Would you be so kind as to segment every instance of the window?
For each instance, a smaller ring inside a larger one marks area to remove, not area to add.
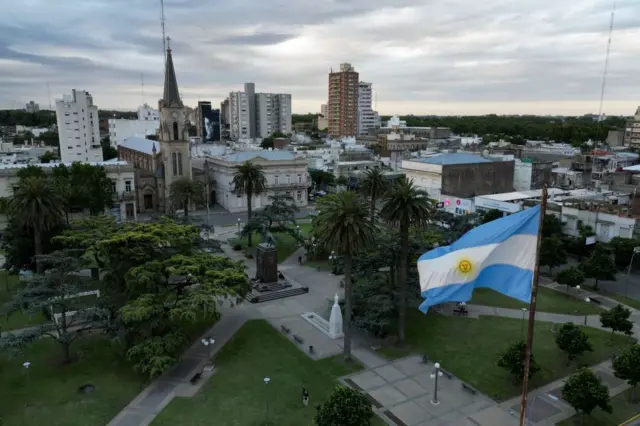
[[[274,176],[274,184],[278,185],[279,183],[279,178],[276,174],[276,176]]]
[[[298,183],[302,183],[302,175],[299,174],[297,175],[298,179]]]
[[[291,182],[291,178],[290,175],[286,175],[287,183],[288,184],[292,183]]]
[[[130,191],[131,193],[131,182],[132,181],[129,180],[125,181],[125,192],[129,193]]]
[[[178,133],[178,124],[179,123],[175,122],[173,124],[173,140],[179,140]]]
[[[112,192],[113,193],[115,194],[117,192],[116,187],[116,182],[115,180],[111,180]]]
[[[182,156],[182,154],[180,153],[178,153],[178,165],[179,175],[182,176],[183,174]]]
[[[297,191],[296,196],[297,201],[301,201],[302,199],[302,195],[301,191]]]
[[[177,155],[176,153],[172,153],[172,164],[173,174],[174,176],[177,175]]]

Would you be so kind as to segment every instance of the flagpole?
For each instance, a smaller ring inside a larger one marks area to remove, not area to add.
[[[547,185],[545,184],[542,190],[542,198],[540,206],[540,211],[536,251],[536,256],[529,309],[528,331],[525,352],[525,359],[520,418],[519,426],[525,426],[526,417],[527,398],[530,364],[532,353],[533,339],[537,294],[539,278],[539,260],[541,248],[543,222],[547,206]]]

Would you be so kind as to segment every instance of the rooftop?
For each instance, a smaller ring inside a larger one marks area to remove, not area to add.
[[[477,163],[487,163],[492,161],[485,158],[479,155],[470,154],[466,153],[450,153],[446,154],[441,154],[419,160],[419,161],[427,164],[446,165],[466,164]]]
[[[51,162],[49,163],[43,163],[21,164],[0,164],[0,170],[19,169],[26,168],[30,166],[34,166],[44,168],[53,168],[59,165],[63,164],[69,168],[72,164],[71,162],[59,163],[61,162]],[[125,161],[110,161],[96,162],[79,162],[83,164],[88,164],[94,166],[125,166],[131,164]]]
[[[264,159],[268,161],[289,160],[294,160],[297,158],[291,152],[287,151],[247,151],[243,152],[239,152],[221,157],[223,159],[230,162],[245,162],[259,157]]]
[[[475,197],[478,198],[482,198],[491,200],[496,201],[508,202],[524,200],[534,198],[541,198],[542,194],[542,189],[525,191],[496,194],[492,194]],[[548,195],[551,197],[561,194],[566,194],[570,192],[568,191],[557,188],[548,188]]]
[[[124,139],[120,146],[134,150],[140,152],[151,155],[153,152],[153,148],[155,145],[156,152],[160,152],[160,146],[158,142],[149,139],[137,137],[130,137]]]

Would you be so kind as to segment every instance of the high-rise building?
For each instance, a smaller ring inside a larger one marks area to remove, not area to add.
[[[230,138],[235,141],[250,138],[250,118],[248,96],[246,92],[241,92],[231,92],[229,95],[229,106],[230,128]]]
[[[228,128],[229,122],[230,122],[229,115],[229,99],[228,97],[223,101],[221,103],[221,109],[220,107],[221,115],[221,126],[224,128]]]
[[[255,87],[255,83],[244,83],[244,91],[247,96],[248,107],[249,119],[249,138],[257,138],[256,117]]]
[[[78,161],[99,162],[104,160],[100,140],[98,109],[93,103],[93,97],[87,92],[73,89],[71,95],[64,95],[62,100],[56,101],[56,110],[60,153],[62,162],[73,162]]]
[[[328,104],[321,104],[320,113],[323,117],[327,118],[328,114]]]
[[[372,83],[364,82],[359,82],[358,103],[358,118],[357,135],[367,135],[370,128],[375,128],[376,119],[375,115],[376,115],[372,108]]]
[[[359,75],[349,63],[341,63],[339,72],[330,72],[329,77],[328,120],[328,133],[329,137],[357,136],[358,111]]]
[[[35,113],[39,111],[39,104],[34,102],[35,101],[29,101],[31,102],[27,103],[25,108],[26,112],[33,113]]]
[[[640,147],[640,105],[636,111],[632,119],[628,121],[625,128],[624,141],[624,145],[634,147]]]
[[[256,103],[256,129],[257,137],[263,138],[271,136],[274,132],[280,132],[286,134],[292,132],[291,111],[291,94],[257,93],[255,97]]]

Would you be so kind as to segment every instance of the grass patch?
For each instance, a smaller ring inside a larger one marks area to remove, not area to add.
[[[520,394],[522,383],[515,383],[508,373],[497,366],[499,354],[513,342],[525,338],[526,324],[517,319],[484,316],[479,319],[440,316],[432,312],[425,316],[417,310],[409,310],[407,321],[407,346],[402,348],[388,347],[380,350],[386,357],[395,358],[412,353],[427,354],[430,358],[442,363],[442,367],[491,397],[501,401]],[[570,374],[575,370],[575,365],[566,365],[567,356],[557,348],[554,335],[551,330],[551,323],[536,322],[533,350],[535,358],[541,369],[532,379],[530,386],[531,390]],[[590,328],[584,328],[595,351],[577,359],[576,364],[592,365],[604,361],[624,347],[632,343],[631,338]]]
[[[584,416],[584,420],[582,423],[580,415],[576,415],[559,423],[558,426],[607,426],[618,425],[628,420],[640,412],[640,403],[631,403],[631,390],[629,389],[611,398],[611,403],[614,411],[610,414],[597,409],[593,412],[591,416]]]
[[[0,423],[4,426],[43,425],[54,426],[105,425],[140,392],[144,385],[144,379],[133,372],[130,364],[122,358],[122,347],[115,343],[101,336],[91,336],[77,342],[72,348],[80,360],[67,365],[61,364],[61,350],[58,344],[49,339],[42,339],[31,345],[19,357],[9,358],[4,355],[0,357]],[[91,394],[80,394],[77,387],[90,383],[97,387]],[[22,363],[27,360],[31,362],[29,371],[22,367]]]
[[[218,426],[245,425],[262,425],[266,418],[267,404],[269,408],[269,419],[273,424],[281,426],[297,426],[312,425],[315,412],[315,406],[325,401],[337,382],[335,378],[360,369],[358,363],[345,364],[339,356],[314,362],[264,320],[254,320],[246,323],[223,348],[216,358],[217,372],[194,398],[175,398],[159,415],[152,424],[156,426],[187,424],[194,426],[214,424]],[[301,404],[302,387],[306,387],[310,394],[310,405],[306,408]],[[263,381],[264,377],[272,378],[267,386]]]
[[[623,304],[636,309],[640,310],[640,300],[633,299],[619,294],[606,291],[602,289],[595,290],[592,286],[588,286],[589,290],[601,295],[617,301]]]
[[[0,330],[4,331],[17,329],[40,324],[47,322],[47,318],[41,313],[33,315],[28,312],[20,310],[12,313],[8,316],[4,315],[0,315]],[[14,295],[25,285],[19,279],[18,275],[11,275],[5,270],[0,270],[0,310],[6,304],[12,301]]]
[[[603,313],[605,311],[598,307],[575,298],[565,293],[542,286],[538,286],[536,310],[541,312],[545,312],[565,314],[590,315]],[[528,304],[506,296],[488,288],[479,288],[474,290],[472,299],[469,303],[473,304],[516,309],[528,308]]]

